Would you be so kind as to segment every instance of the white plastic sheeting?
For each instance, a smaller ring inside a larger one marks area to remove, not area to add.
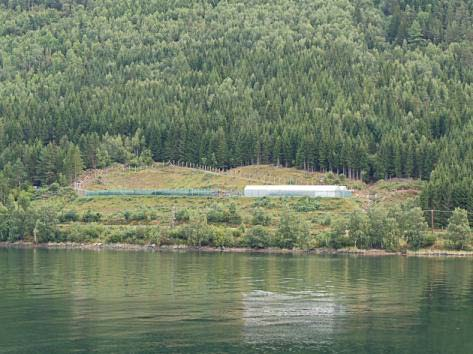
[[[352,192],[345,186],[333,185],[247,185],[244,190],[244,196],[249,197],[279,196],[296,196],[319,197],[337,198],[350,197]]]

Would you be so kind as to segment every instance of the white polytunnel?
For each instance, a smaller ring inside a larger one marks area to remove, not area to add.
[[[281,196],[310,197],[314,197],[341,198],[350,197],[352,193],[346,186],[334,185],[247,185],[244,190],[244,196],[249,197]]]

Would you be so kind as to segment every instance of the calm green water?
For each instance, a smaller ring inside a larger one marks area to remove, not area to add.
[[[473,353],[473,259],[437,259],[396,257],[352,257],[225,254],[70,251],[58,250],[0,250],[0,352],[43,353],[68,352],[215,352],[255,352],[386,353]]]

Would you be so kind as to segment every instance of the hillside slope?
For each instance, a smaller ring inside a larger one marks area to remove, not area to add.
[[[218,170],[208,171],[202,169],[182,167],[168,164],[155,164],[150,167],[132,168],[121,165],[114,166],[105,170],[90,170],[78,179],[82,189],[87,190],[134,189],[162,189],[185,188],[213,188],[231,191],[232,190],[242,191],[245,185],[254,184],[343,184],[360,189],[365,187],[364,182],[347,179],[343,176],[304,171],[293,168],[287,168],[264,165],[245,166],[223,171]]]
[[[68,185],[85,170],[106,168],[116,163],[143,167],[155,161],[177,161],[226,169],[249,165],[275,165],[340,174],[370,182],[403,178],[428,180],[421,197],[423,209],[453,210],[457,207],[469,210],[473,222],[473,144],[473,12],[472,0],[318,0],[304,1],[282,0],[153,0],[131,1],[93,0],[0,0],[0,200],[3,205],[31,186]],[[210,185],[203,179],[198,186]]]

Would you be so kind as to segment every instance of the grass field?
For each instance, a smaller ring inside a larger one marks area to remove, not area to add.
[[[81,177],[82,189],[89,190],[132,189],[162,189],[185,188],[207,188],[242,191],[246,185],[251,184],[342,184],[352,188],[363,189],[367,186],[360,181],[353,181],[342,177],[314,172],[307,172],[291,168],[284,168],[267,165],[247,166],[229,170],[224,173],[219,173],[169,165],[156,164],[151,167],[137,170],[124,168],[121,164],[105,170],[93,170],[88,172]]]
[[[98,170],[89,172],[82,177],[82,188],[86,190],[134,189],[169,189],[184,188],[207,189],[217,189],[238,190],[243,189],[248,182],[241,178],[229,176],[223,176],[213,173],[181,167],[156,165],[150,168],[137,170],[129,169],[125,169],[121,166],[116,166],[107,170],[106,172]]]

